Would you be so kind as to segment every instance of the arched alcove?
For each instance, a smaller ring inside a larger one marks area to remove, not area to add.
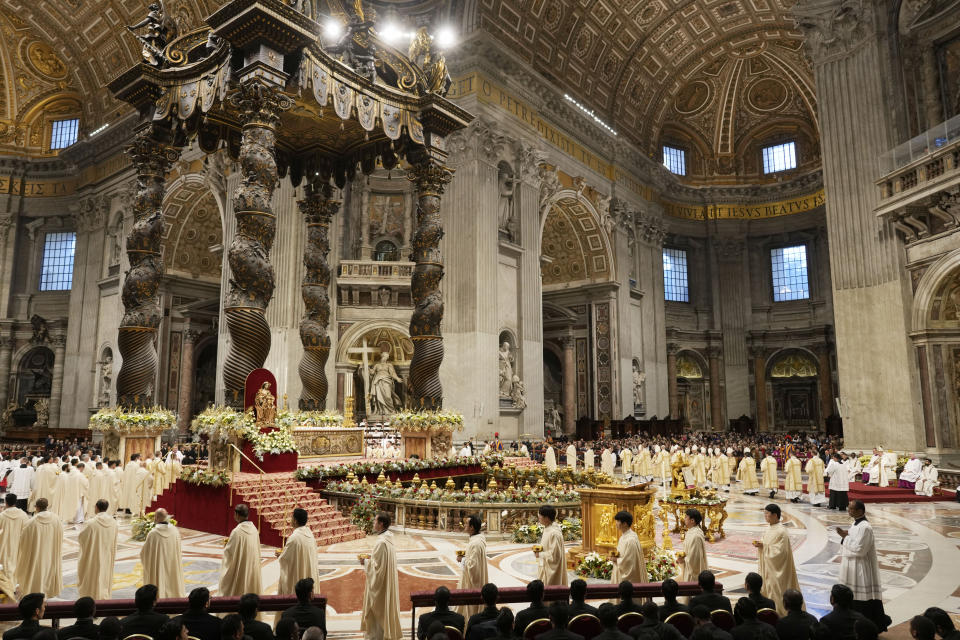
[[[677,391],[679,419],[693,431],[702,430],[708,428],[709,406],[709,370],[707,364],[698,352],[689,349],[680,351],[677,355]]]
[[[773,354],[767,361],[766,378],[773,407],[771,430],[816,429],[819,423],[821,410],[827,410],[830,408],[820,408],[818,400],[821,396],[819,386],[821,382],[817,356],[803,349],[784,349]]]

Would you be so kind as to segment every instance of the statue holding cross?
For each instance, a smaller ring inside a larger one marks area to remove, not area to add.
[[[362,359],[362,374],[364,389],[363,397],[364,399],[365,412],[368,417],[371,413],[370,386],[370,374],[371,360],[369,356],[380,353],[379,347],[369,346],[365,336],[362,340],[362,347],[347,348],[347,354],[359,354]]]

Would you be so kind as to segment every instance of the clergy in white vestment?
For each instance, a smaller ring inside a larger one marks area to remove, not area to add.
[[[624,448],[621,452],[620,456],[621,458],[621,473],[626,476],[633,473],[632,465],[633,459],[633,451],[629,448]]]
[[[20,509],[26,511],[35,480],[36,470],[29,463],[29,459],[25,457],[20,460],[19,465],[15,467],[7,477],[8,486],[7,489],[7,495],[12,494],[16,496],[18,505]]]
[[[84,495],[84,486],[85,479],[80,472],[73,468],[68,464],[64,464],[57,479],[54,491],[54,496],[51,502],[53,509],[62,522],[69,523],[78,522],[77,517],[78,511],[81,507]]]
[[[826,502],[824,478],[825,470],[823,461],[818,455],[814,454],[807,462],[805,466],[805,471],[808,475],[807,484],[807,493],[810,505],[817,506]]]
[[[676,559],[681,566],[681,581],[697,582],[699,574],[709,568],[707,558],[704,532],[701,526],[702,520],[702,515],[700,511],[694,508],[687,508],[684,515],[684,523],[686,530],[683,541],[683,554]]]
[[[133,510],[133,514],[145,514],[153,500],[155,493],[153,489],[154,477],[145,465],[141,465],[139,469],[137,469],[133,479],[136,489],[136,497],[137,501],[134,505]]]
[[[594,453],[592,447],[588,447],[584,453],[584,469],[590,469],[594,468]]]
[[[388,514],[381,512],[376,517],[374,524],[375,543],[369,558],[360,562],[366,564],[365,583],[362,605],[360,628],[364,633],[365,640],[401,640],[403,633],[401,627],[399,612],[399,587],[396,551],[392,534],[389,530],[391,519]]]
[[[23,529],[29,520],[27,514],[21,509],[16,506],[18,499],[17,495],[13,493],[7,493],[5,500],[6,507],[0,514],[0,592],[5,593],[11,601],[16,600],[15,596],[17,557]]]
[[[566,559],[561,528],[555,521],[557,513],[554,506],[547,504],[540,507],[538,513],[538,520],[543,527],[543,531],[540,545],[533,550],[538,562],[538,577],[545,586],[556,585],[568,585],[568,580],[566,566]]]
[[[577,451],[575,445],[571,443],[566,449],[566,462],[568,467],[575,470],[577,465]]]
[[[470,446],[468,441],[460,450],[458,456],[461,457],[469,457],[472,455]]]
[[[872,455],[867,464],[862,471],[863,475],[867,477],[865,483],[869,485],[877,485],[880,481],[880,470],[882,466],[882,452],[875,448]]]
[[[611,578],[612,584],[618,584],[625,580],[634,583],[644,583],[649,581],[642,547],[636,532],[632,529],[633,517],[627,510],[621,510],[613,517],[620,534],[617,547],[617,556],[614,560],[614,566]]]
[[[787,614],[783,602],[783,593],[789,589],[800,590],[789,536],[785,527],[781,522],[781,509],[776,503],[765,506],[764,517],[769,526],[760,540],[753,543],[759,548],[758,561],[758,572],[763,579],[762,594],[774,601],[778,614],[782,617]]]
[[[260,547],[260,536],[256,526],[248,520],[249,512],[247,505],[241,503],[234,506],[234,517],[238,524],[231,532],[224,550],[219,585],[219,596],[239,596],[249,593],[262,593]]]
[[[183,598],[185,594],[182,564],[181,538],[178,529],[168,522],[166,510],[160,508],[155,513],[155,526],[148,534],[140,553],[140,557],[143,570],[143,585],[150,584],[157,586],[159,598]]]
[[[891,620],[884,612],[882,600],[882,587],[874,533],[871,524],[866,520],[864,503],[859,500],[852,500],[846,510],[855,523],[847,530],[836,529],[841,538],[841,556],[839,582],[847,586],[854,592],[854,608],[874,623],[881,632],[886,632]]]
[[[670,461],[670,453],[665,449],[661,449],[659,445],[655,445],[656,456],[654,460],[654,468],[657,477],[664,486],[668,486],[672,477]]]
[[[141,466],[139,453],[135,453],[130,456],[130,460],[124,468],[122,478],[122,493],[118,507],[123,510],[129,513],[136,513],[140,503],[139,489],[139,485],[137,481],[137,473]]]
[[[779,488],[779,482],[777,472],[777,460],[768,454],[760,461],[760,471],[764,490],[769,491],[769,497],[773,499]]]
[[[825,470],[825,474],[829,477],[830,495],[828,509],[846,510],[848,505],[849,480],[850,479],[848,466],[842,463],[840,459],[840,454],[835,452]]]
[[[744,448],[744,456],[741,460],[737,469],[736,476],[737,480],[741,482],[741,488],[743,493],[756,495],[759,491],[756,472],[756,463],[754,459],[750,454],[750,448]]]
[[[882,461],[882,465],[881,486],[888,486],[896,484],[897,477],[896,470],[898,459],[897,454],[892,451],[888,451],[883,454]]]
[[[803,488],[801,468],[801,464],[799,460],[792,451],[784,466],[785,477],[784,488],[787,499],[795,503],[799,502]]]
[[[63,588],[61,560],[62,560],[63,529],[61,521],[57,515],[49,511],[47,498],[39,498],[35,505],[36,514],[28,521],[22,530],[18,552],[16,568],[16,575],[21,593],[43,593],[48,597],[57,597]]]
[[[482,523],[478,516],[474,515],[468,518],[464,527],[469,537],[468,545],[462,555],[458,552],[457,556],[461,566],[461,574],[457,585],[457,589],[471,589],[480,590],[488,581],[488,563],[486,548],[485,536],[481,533]],[[471,616],[482,611],[485,606],[479,604],[475,605],[463,605],[455,610],[463,616],[465,620],[469,620]]]
[[[103,462],[97,462],[94,472],[91,479],[86,502],[86,516],[93,516],[95,513],[95,506],[98,501],[103,500],[110,504],[112,500],[113,488],[113,474],[103,468]],[[108,505],[108,514],[113,514]]]
[[[278,595],[287,595],[295,593],[295,586],[298,581],[305,578],[312,578],[315,583],[319,581],[317,549],[316,539],[311,529],[307,526],[308,520],[308,512],[300,507],[293,510],[291,521],[294,530],[287,539],[278,560],[280,568],[280,576],[278,584]]]
[[[152,486],[153,494],[151,498],[155,497],[163,493],[167,487],[167,468],[161,453],[157,452],[154,461],[152,472],[153,485]]]
[[[905,488],[915,488],[915,484],[919,479],[922,468],[922,461],[913,454],[911,454],[910,458],[904,467],[899,477],[899,485]]]
[[[915,494],[923,496],[932,496],[934,488],[939,486],[938,475],[938,471],[929,458],[925,458],[923,464],[919,478],[915,486]]]
[[[613,479],[614,474],[614,464],[611,450],[608,448],[604,448],[600,456],[601,463],[600,466],[601,472]]]
[[[78,597],[90,597],[96,600],[110,599],[112,595],[113,580],[117,540],[117,522],[108,512],[109,504],[106,499],[100,499],[95,504],[96,515],[90,519],[78,535],[79,555],[77,571],[78,575]]]
[[[544,465],[548,471],[555,471],[557,468],[556,455],[554,450],[552,446],[548,445],[545,452],[544,461]]]
[[[123,469],[119,467],[117,461],[111,461],[108,466],[107,473],[111,479],[112,484],[110,504],[108,511],[109,515],[115,515],[119,508],[120,501],[123,491]]]
[[[34,512],[36,502],[42,498],[46,499],[49,506],[54,496],[54,489],[56,484],[57,474],[60,469],[58,463],[54,462],[48,457],[44,457],[41,462],[37,467],[33,485],[33,489],[29,499],[27,512]]]
[[[529,451],[527,446],[524,442],[520,446],[519,450],[519,454],[522,458],[523,457],[529,458]]]
[[[722,451],[720,455],[721,468],[720,472],[723,478],[723,482],[719,487],[726,492],[730,492],[730,477],[733,475],[736,462],[733,456],[733,449],[729,446],[724,454]]]
[[[857,476],[863,474],[863,467],[859,457],[861,457],[859,453],[855,455],[850,455],[846,463],[849,470],[849,480],[852,482],[856,481]]]

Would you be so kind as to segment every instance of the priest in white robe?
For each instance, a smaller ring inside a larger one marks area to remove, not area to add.
[[[621,510],[613,517],[620,534],[617,547],[617,557],[614,561],[614,567],[611,577],[611,582],[616,585],[625,580],[635,583],[642,583],[649,582],[642,546],[636,533],[633,529],[633,517],[627,510]]]
[[[153,489],[154,477],[145,465],[141,465],[139,469],[137,469],[133,479],[136,489],[134,509],[134,514],[145,514],[154,498],[155,493]]]
[[[259,532],[254,524],[249,521],[249,508],[243,503],[234,506],[234,517],[238,524],[231,532],[224,550],[219,585],[219,596],[239,596],[249,593],[262,593],[262,588]]]
[[[97,462],[91,479],[86,502],[86,515],[91,517],[96,513],[95,508],[96,503],[101,500],[106,501],[109,505],[112,499],[113,487],[113,475],[103,468],[103,462]],[[108,506],[108,514],[112,514]]]
[[[824,478],[825,473],[825,469],[823,461],[818,455],[813,455],[807,462],[805,466],[805,470],[808,475],[807,484],[807,493],[810,504],[814,506],[818,506],[826,502]]]
[[[741,489],[744,494],[751,495],[757,495],[759,491],[756,472],[756,463],[754,459],[750,454],[750,448],[744,448],[744,456],[741,460],[737,469],[736,479],[741,483]]]
[[[786,497],[794,503],[798,503],[802,494],[803,487],[800,461],[792,451],[784,466],[785,477],[784,486]]]
[[[777,460],[768,454],[760,461],[760,470],[762,481],[762,485],[765,491],[769,491],[769,497],[773,499],[779,488],[779,483],[777,471]]]
[[[902,488],[914,489],[916,484],[920,477],[920,473],[922,469],[922,462],[915,454],[911,454],[910,458],[904,467],[899,477],[898,486]]]
[[[68,464],[64,464],[57,478],[54,490],[54,496],[51,502],[53,510],[63,523],[75,523],[77,516],[77,511],[83,500],[83,488],[81,480],[81,474]]]
[[[478,516],[474,515],[468,518],[464,527],[469,536],[469,540],[463,556],[458,553],[458,560],[461,565],[461,574],[457,585],[457,589],[474,589],[478,590],[488,583],[488,563],[485,536],[481,533],[482,523]],[[456,611],[462,615],[467,622],[473,614],[482,612],[484,605],[477,604],[457,607]]]
[[[697,582],[700,573],[709,568],[706,551],[706,540],[701,526],[702,520],[702,515],[700,511],[694,508],[687,508],[684,515],[684,523],[686,530],[683,542],[683,552],[678,557],[678,562],[681,566],[681,573],[680,580],[686,582]]]
[[[625,447],[620,453],[621,463],[621,473],[625,476],[632,473],[633,451],[629,448]]]
[[[15,589],[17,583],[16,572],[18,553],[23,530],[29,520],[27,514],[21,509],[17,507],[18,496],[13,493],[7,493],[5,497],[6,508],[0,514],[0,592],[5,593],[11,601],[16,600]]]
[[[854,608],[873,622],[882,633],[886,631],[891,621],[884,611],[882,600],[882,587],[874,533],[871,525],[865,517],[865,504],[859,500],[852,500],[846,510],[855,523],[847,530],[841,529],[836,530],[841,538],[841,556],[839,582],[847,586],[854,592]]]
[[[660,445],[655,445],[653,463],[655,478],[663,485],[667,485],[670,481],[671,476],[670,465],[670,457],[668,452],[660,447]]]
[[[139,484],[137,480],[137,475],[141,465],[139,452],[131,455],[130,460],[126,465],[123,471],[122,482],[122,494],[118,507],[129,513],[136,513],[141,501],[139,495]]]
[[[555,452],[552,446],[548,445],[545,452],[544,461],[544,465],[548,471],[556,471],[557,467],[556,456]]]
[[[833,509],[835,508],[842,511],[846,510],[848,505],[849,480],[850,479],[848,466],[841,462],[841,458],[840,454],[835,452],[825,470],[825,474],[829,477],[829,484],[830,492],[828,508]]]
[[[312,578],[315,583],[319,581],[318,568],[317,546],[315,537],[312,531],[308,526],[308,512],[301,508],[295,508],[290,521],[293,529],[284,546],[278,560],[280,568],[280,576],[278,586],[278,595],[289,595],[295,593],[295,586],[298,581],[305,578]]]
[[[115,515],[118,511],[123,490],[123,469],[119,467],[117,461],[111,461],[106,472],[111,482],[111,491],[110,506],[107,512],[111,515]]]
[[[364,633],[365,640],[401,640],[403,633],[401,626],[399,612],[399,587],[396,551],[392,534],[389,530],[391,519],[388,514],[382,512],[377,515],[374,525],[375,543],[369,559],[360,561],[365,564],[365,585],[362,606],[360,628]]]
[[[152,584],[158,587],[158,598],[183,598],[185,594],[182,564],[181,538],[178,529],[169,523],[166,510],[161,508],[155,512],[155,526],[148,534],[140,553],[140,557],[143,570],[143,584]]]
[[[48,500],[40,497],[35,504],[36,513],[34,517],[27,522],[22,531],[18,551],[16,567],[16,575],[21,593],[43,593],[49,598],[58,597],[63,587],[62,581],[63,529],[60,517],[48,510]]]
[[[575,445],[571,443],[566,449],[566,462],[568,467],[576,471],[577,463],[577,451]]]
[[[846,462],[849,470],[849,478],[850,482],[856,482],[857,476],[863,474],[863,467],[859,457],[861,457],[859,453],[855,455],[850,455]]]
[[[609,448],[604,448],[600,455],[601,463],[601,472],[611,478],[614,478],[614,460],[612,452]]]
[[[584,468],[585,470],[594,468],[594,453],[592,447],[588,447],[584,453]]]
[[[33,485],[33,490],[30,497],[27,512],[35,512],[35,503],[42,498],[46,500],[49,506],[54,496],[54,490],[59,469],[58,458],[56,463],[48,457],[44,457],[41,462],[37,467]]]
[[[96,600],[110,599],[112,595],[113,580],[117,541],[117,522],[108,512],[109,504],[106,499],[99,499],[95,504],[95,515],[78,534],[79,554],[77,571],[78,575],[78,597],[90,597]]]
[[[765,507],[764,516],[769,525],[761,540],[753,543],[759,548],[758,561],[758,572],[763,579],[762,594],[775,602],[777,613],[782,617],[787,614],[783,602],[783,593],[788,589],[800,589],[788,532],[781,522],[781,508],[775,504],[770,504]]]
[[[535,547],[535,556],[539,560],[538,577],[546,586],[557,585],[567,585],[568,581],[562,531],[555,521],[557,513],[554,506],[547,504],[540,507],[538,514],[538,519],[543,528],[540,546],[543,550],[537,551]]]
[[[932,496],[935,488],[939,486],[938,474],[938,470],[933,464],[931,459],[925,457],[919,478],[915,486],[915,491],[916,495],[927,496]]]

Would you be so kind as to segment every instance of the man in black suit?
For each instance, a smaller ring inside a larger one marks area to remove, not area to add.
[[[690,611],[695,623],[694,634],[699,638],[714,640],[733,640],[732,634],[714,624],[711,618],[711,613],[704,605],[698,605]]]
[[[210,591],[204,587],[192,589],[188,596],[188,611],[176,617],[172,621],[181,623],[186,626],[189,631],[189,635],[200,640],[220,640],[222,620],[218,617],[207,613],[210,602]]]
[[[522,636],[527,626],[535,620],[549,617],[549,609],[543,604],[544,586],[542,580],[534,580],[527,584],[526,591],[530,606],[522,610],[516,614],[514,625],[514,631],[515,635]]]
[[[778,620],[775,629],[780,640],[808,640],[811,636],[811,627],[818,624],[817,618],[803,610],[803,595],[795,589],[787,589],[783,595],[783,601],[787,614]]]
[[[960,640],[960,631],[956,630],[953,622],[949,614],[941,608],[937,607],[930,607],[924,611],[923,615],[933,621],[936,627],[937,634],[944,640]]]
[[[715,575],[709,570],[703,570],[698,577],[698,583],[702,591],[701,594],[692,597],[689,604],[690,609],[696,606],[701,605],[705,606],[711,612],[719,609],[723,609],[733,614],[733,609],[729,599],[715,592]]]
[[[750,572],[745,578],[745,586],[748,593],[747,597],[754,602],[758,611],[762,609],[777,609],[776,604],[773,600],[762,595],[761,591],[763,583],[763,579],[758,573]]]
[[[498,587],[492,583],[486,583],[481,589],[481,597],[484,601],[485,607],[481,612],[472,615],[467,624],[465,640],[483,640],[498,634],[498,620],[501,610],[496,607],[498,596]],[[514,619],[511,611],[510,622],[512,627]]]
[[[560,602],[554,602],[549,609],[549,616],[554,628],[551,630],[536,636],[536,640],[584,640],[583,636],[571,632],[566,628],[569,621],[569,611],[566,603]]]
[[[326,638],[327,632],[325,621],[325,609],[311,604],[314,591],[314,582],[312,578],[305,578],[298,581],[295,585],[295,593],[299,603],[283,611],[280,619],[291,618],[296,621],[301,635],[303,631],[311,627],[319,627]]]
[[[137,611],[121,620],[122,625],[125,636],[134,635],[146,635],[155,639],[160,628],[169,618],[166,614],[158,613],[153,610],[158,598],[158,588],[154,585],[146,584],[135,591],[135,604]]]
[[[665,603],[659,607],[658,612],[659,620],[664,621],[668,617],[674,613],[688,610],[687,606],[678,602],[677,599],[679,591],[679,585],[674,579],[669,578],[663,582],[661,588]]]
[[[618,590],[620,599],[616,606],[616,609],[618,618],[626,613],[631,612],[641,613],[641,605],[633,601],[633,585],[629,580],[625,580],[619,583]]]
[[[272,628],[266,623],[257,620],[260,599],[258,595],[253,593],[248,593],[241,597],[238,611],[244,623],[244,634],[254,640],[274,640],[274,636]]]
[[[603,631],[592,639],[595,640],[631,640],[631,636],[625,634],[618,629],[617,625],[618,619],[616,611],[616,606],[611,603],[603,603],[598,610],[598,617],[603,627]]]
[[[30,593],[23,597],[18,604],[18,611],[22,621],[20,625],[12,628],[5,632],[2,637],[3,640],[30,640],[37,633],[50,628],[39,625],[39,621],[42,617],[45,609],[45,595],[41,593]]]
[[[734,611],[735,618],[742,621],[732,629],[731,634],[735,640],[779,640],[774,627],[757,619],[757,608],[753,601],[746,597],[739,599]]]
[[[857,621],[863,618],[862,614],[852,609],[854,594],[847,585],[837,584],[831,588],[830,602],[833,607],[832,611],[821,618],[820,623],[829,629],[833,640],[856,640],[856,633],[855,626]]]
[[[426,640],[426,633],[432,622],[437,621],[441,622],[444,627],[448,626],[457,628],[463,634],[465,621],[464,616],[449,609],[450,590],[444,586],[440,586],[435,591],[435,610],[422,614],[419,618],[417,628],[417,638],[420,640]]]
[[[582,614],[598,615],[598,610],[597,608],[585,603],[587,584],[583,579],[574,579],[570,585],[570,595],[571,603],[569,606],[569,612],[571,619]]]
[[[640,612],[643,616],[643,622],[633,627],[629,630],[629,635],[636,640],[685,640],[684,636],[680,632],[677,628],[670,624],[659,621],[658,608],[656,603],[650,601],[643,604]]]
[[[69,640],[73,638],[87,638],[90,640],[99,640],[100,636],[99,626],[94,624],[93,620],[95,616],[95,601],[90,597],[81,597],[74,603],[73,612],[76,619],[75,624],[59,629],[57,637],[61,640]]]

